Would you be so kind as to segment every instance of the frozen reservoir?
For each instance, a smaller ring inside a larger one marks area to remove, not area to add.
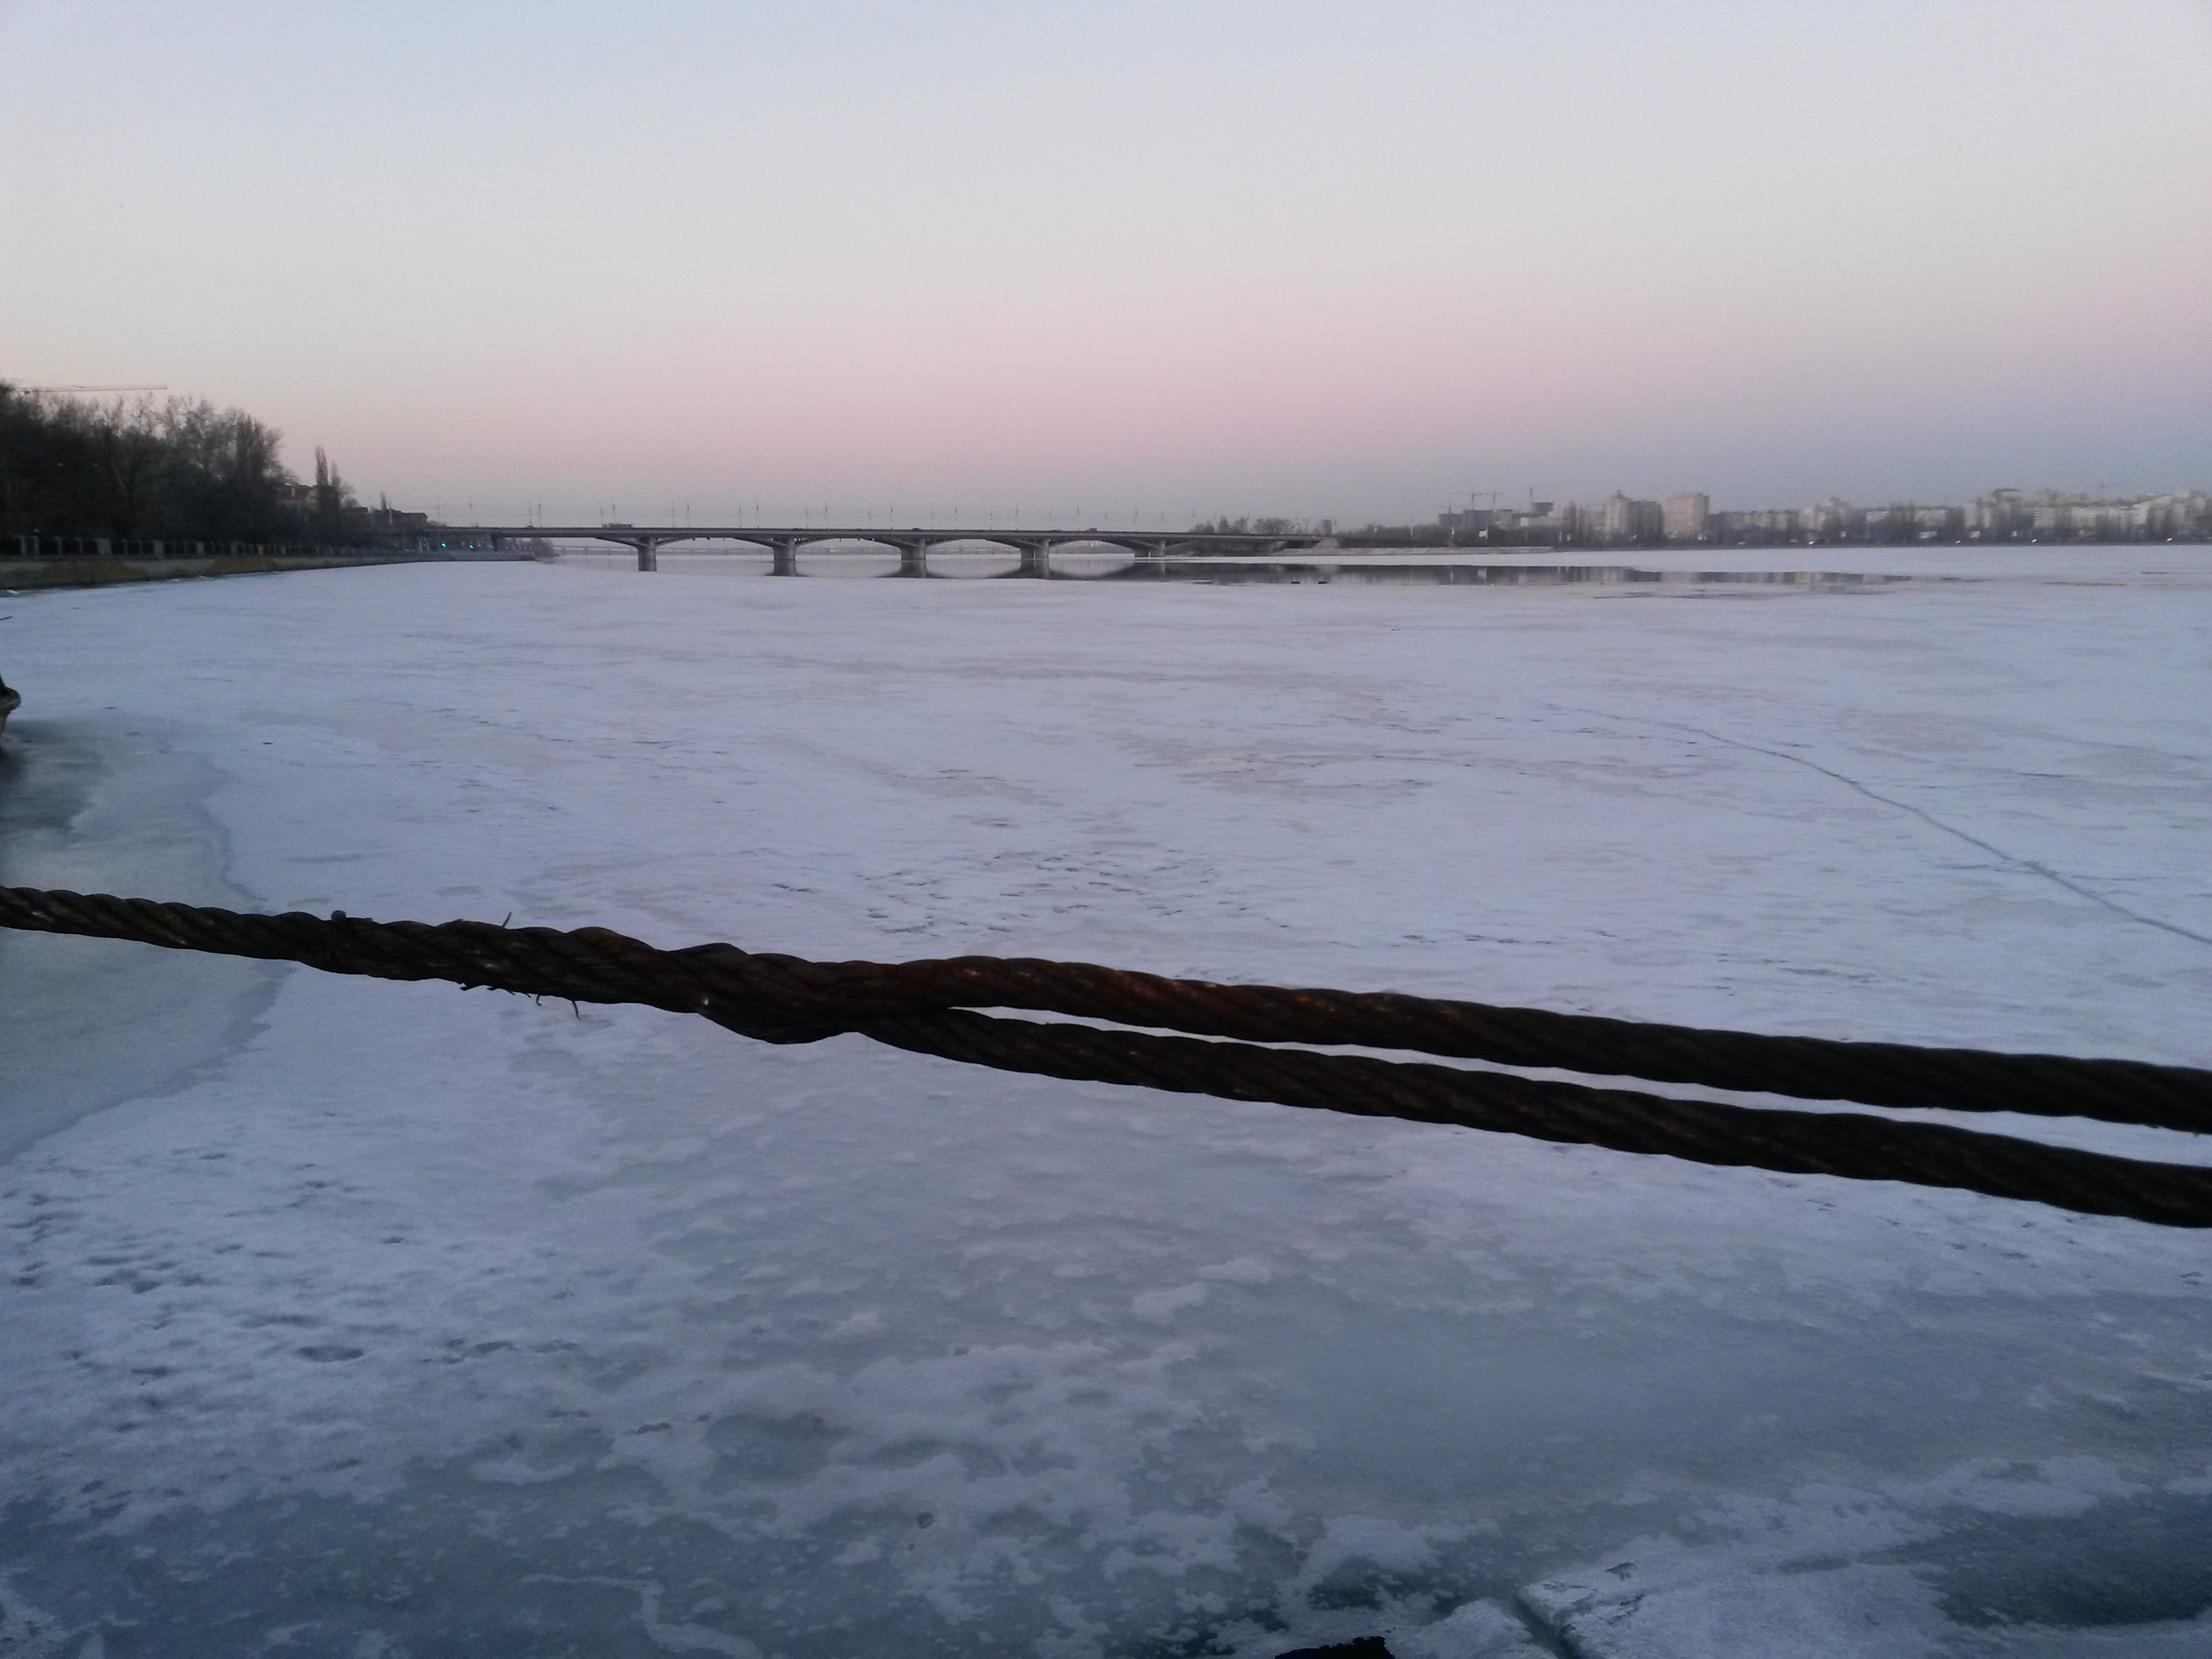
[[[0,1654],[70,1659],[507,1659],[666,1655],[1253,1658],[1377,1636],[1401,1659],[1569,1653],[1584,1659],[2178,1659],[2212,1650],[2212,1237],[1949,1192],[1726,1170],[1503,1137],[975,1070],[845,1038],[771,1048],[689,1018],[360,980],[99,941],[0,935]],[[1349,557],[1329,583],[775,580],[707,560],[414,566],[13,596],[0,603],[0,673],[24,696],[0,754],[0,881],[274,909],[615,928],[666,946],[716,939],[820,958],[1034,954],[1218,979],[1386,989],[1746,1030],[2212,1063],[2212,550],[2136,548],[1638,555],[1664,581],[1396,581]],[[2191,1138],[2062,1121],[1977,1125],[2174,1161],[2208,1161]],[[1791,570],[1906,580],[1698,581]]]

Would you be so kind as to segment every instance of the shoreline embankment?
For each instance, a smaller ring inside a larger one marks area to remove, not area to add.
[[[290,554],[250,551],[191,556],[106,555],[0,558],[0,590],[91,586],[197,577],[448,561],[454,556],[447,551],[350,550]]]

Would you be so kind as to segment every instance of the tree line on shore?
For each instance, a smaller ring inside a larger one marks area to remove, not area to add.
[[[281,433],[244,411],[181,398],[98,400],[0,383],[0,536],[52,536],[149,540],[343,543],[367,539],[374,515],[360,505],[319,449],[313,485],[301,484],[280,461]]]

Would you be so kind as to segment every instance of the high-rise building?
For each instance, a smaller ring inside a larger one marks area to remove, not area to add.
[[[1663,534],[1668,541],[1702,541],[1711,534],[1711,507],[1709,495],[1704,493],[1685,493],[1667,496],[1663,504],[1662,519]]]
[[[1801,522],[1803,532],[1809,538],[1819,541],[1837,541],[1849,539],[1854,528],[1863,526],[1863,514],[1856,514],[1843,498],[1832,496],[1816,503],[1804,511]]]
[[[1663,517],[1659,502],[1629,498],[1618,491],[1604,501],[1598,509],[1598,532],[1607,541],[1642,541],[1655,538],[1662,532]]]

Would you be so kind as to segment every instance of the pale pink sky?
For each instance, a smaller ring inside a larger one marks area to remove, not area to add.
[[[819,507],[1077,512],[1088,522],[1251,512],[1405,520],[1474,489],[1573,496],[1705,489],[1723,504],[1963,495],[1998,484],[2149,489],[2212,483],[2212,8],[2199,0],[1864,0],[1814,7],[1796,0],[858,0],[630,5],[0,0],[0,376],[33,382],[155,383],[250,409],[285,429],[295,467],[322,443],[360,488],[452,514],[720,517]]]

